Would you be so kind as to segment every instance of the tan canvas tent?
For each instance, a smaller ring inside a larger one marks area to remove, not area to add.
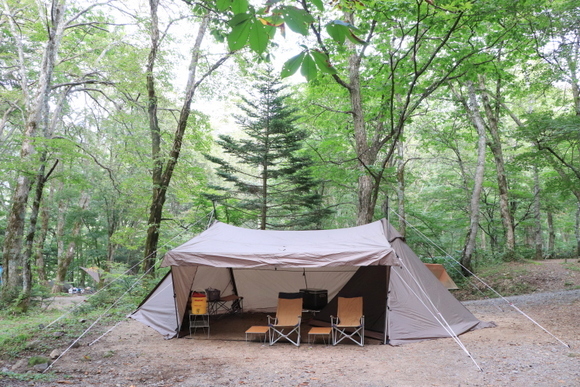
[[[331,230],[295,231],[252,230],[215,222],[205,231],[165,255],[162,266],[170,266],[171,270],[134,313],[131,317],[157,330],[167,338],[176,337],[184,319],[190,291],[209,288],[221,289],[221,296],[235,294],[244,297],[244,311],[274,311],[279,292],[295,292],[305,288],[326,289],[330,303],[319,314],[319,323],[324,324],[325,316],[332,314],[333,299],[338,295],[355,294],[365,296],[365,331],[393,345],[432,338],[447,337],[485,326],[459,303],[412,252],[393,228],[384,219],[363,226]]]

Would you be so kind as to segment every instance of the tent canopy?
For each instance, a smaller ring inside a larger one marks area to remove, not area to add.
[[[166,253],[162,266],[171,266],[171,272],[130,317],[152,327],[168,338],[176,336],[186,315],[190,291],[212,288],[221,290],[221,296],[234,294],[243,297],[244,311],[275,311],[279,292],[296,292],[304,288],[327,290],[329,303],[315,317],[323,325],[330,315],[336,313],[335,296],[364,296],[365,331],[394,345],[423,340],[450,336],[486,326],[457,301],[404,242],[404,238],[384,219],[366,225],[343,229],[304,231],[251,230],[215,222],[208,229],[184,244]]]
[[[166,253],[161,267],[174,266],[204,266],[228,268],[314,268],[348,266],[371,266],[380,265],[385,266],[398,265],[394,251],[386,238],[383,223],[379,221],[357,227],[329,230],[287,231],[245,229],[215,221],[209,229],[182,245]]]

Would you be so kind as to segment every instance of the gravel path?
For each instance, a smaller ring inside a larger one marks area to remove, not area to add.
[[[451,339],[441,339],[395,347],[367,343],[363,348],[353,345],[327,346],[321,343],[297,347],[284,343],[268,346],[255,341],[246,343],[243,338],[243,330],[221,332],[218,323],[209,338],[200,332],[191,339],[164,340],[154,331],[132,320],[122,324],[95,345],[73,349],[54,366],[54,371],[63,378],[51,384],[34,383],[35,386],[56,386],[65,384],[79,386],[286,386],[480,386],[580,386],[580,336],[580,290],[572,290],[512,297],[507,299],[571,347],[566,347],[520,314],[508,304],[500,300],[469,301],[464,303],[479,319],[496,322],[497,328],[479,330],[462,335],[460,339],[472,356],[473,360]],[[250,323],[246,315],[232,324]]]

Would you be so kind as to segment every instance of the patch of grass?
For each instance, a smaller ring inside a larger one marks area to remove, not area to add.
[[[66,314],[66,311],[58,310],[44,310],[38,309],[31,309],[28,313],[16,315],[12,314],[7,311],[0,313],[0,358],[8,360],[35,356],[46,356],[55,348],[66,346],[73,340],[77,338],[103,313],[105,309],[90,308],[82,313],[77,311]],[[126,317],[127,310],[112,310],[107,313],[92,330],[95,334],[100,334],[99,327],[112,325]],[[45,328],[60,317],[62,318],[49,327]]]
[[[115,355],[115,351],[111,350],[109,351],[108,351],[102,355],[103,358],[107,358],[111,357]]]
[[[496,265],[483,267],[479,269],[477,274],[488,279],[494,280],[501,279],[512,279],[516,277],[528,274],[529,272],[526,268],[516,264],[510,263],[503,263]]]
[[[575,271],[579,271],[580,273],[580,264],[566,263],[561,264],[567,269],[570,270]]]
[[[38,364],[43,364],[48,363],[51,361],[48,358],[40,356],[33,356],[28,359],[28,365],[30,366],[34,366]]]
[[[534,292],[537,288],[535,284],[528,282],[528,277],[533,273],[530,269],[530,264],[539,265],[543,263],[529,260],[515,262],[488,262],[484,265],[480,263],[476,270],[476,275],[502,296],[508,296],[526,294]],[[474,280],[469,284],[461,282],[459,291],[453,293],[458,299],[463,300],[486,298],[496,298],[497,294],[478,281]]]
[[[532,264],[537,265],[542,265],[545,264],[541,261],[534,260],[530,259],[525,259],[525,258],[521,260],[523,262]]]
[[[11,380],[23,381],[27,381],[34,382],[32,381],[45,382],[51,382],[56,379],[56,375],[49,373],[44,374],[34,373],[26,373],[24,374],[12,372],[4,372],[0,371],[0,385],[11,385],[9,384],[4,384],[3,381],[9,382]]]

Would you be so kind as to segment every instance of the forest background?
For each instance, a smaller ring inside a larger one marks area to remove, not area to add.
[[[246,227],[257,227],[256,213],[238,210],[231,202],[210,200],[216,185],[223,184],[204,154],[224,155],[213,139],[215,131],[239,138],[243,135],[231,117],[239,112],[236,105],[251,87],[258,69],[269,63],[287,80],[287,101],[300,117],[293,123],[308,134],[301,152],[313,161],[311,168],[323,206],[333,212],[315,225],[322,229],[355,226],[387,216],[422,258],[449,264],[448,254],[470,272],[490,263],[528,258],[572,257],[580,255],[580,75],[580,9],[575,1],[456,1],[354,0],[248,1],[242,0],[194,1],[27,1],[1,0],[0,113],[0,239],[3,265],[2,304],[25,311],[41,284],[58,293],[65,282],[80,286],[91,283],[81,267],[98,267],[106,272],[160,276],[158,265],[163,253],[204,229],[211,218]]]

